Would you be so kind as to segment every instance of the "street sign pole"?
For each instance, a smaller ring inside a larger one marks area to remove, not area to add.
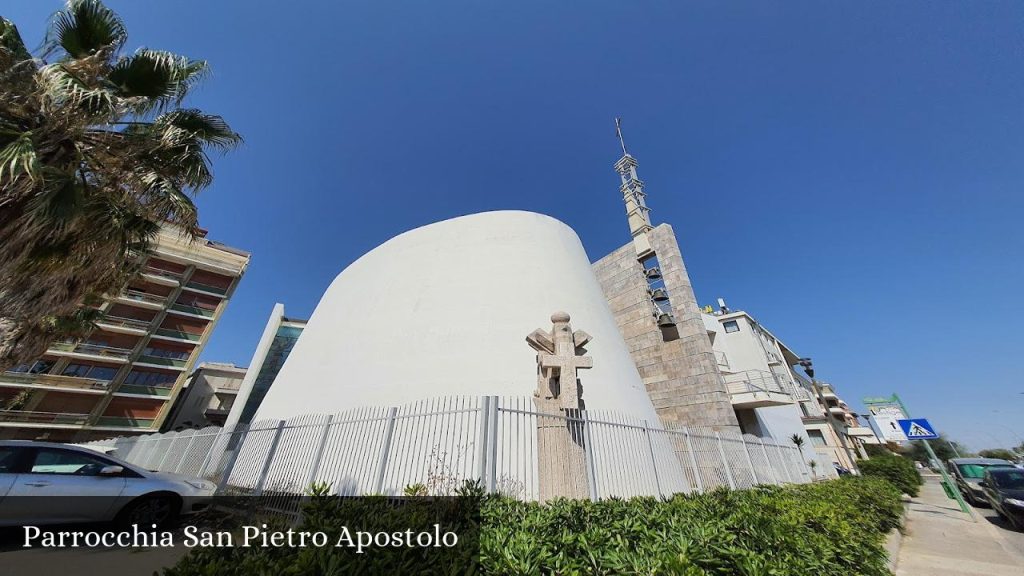
[[[949,486],[962,511],[970,517],[973,522],[978,522],[962,497],[959,489],[949,476],[943,463],[939,461],[932,448],[928,440],[917,440],[924,443],[927,452],[932,462],[936,464],[945,483]],[[894,392],[893,397],[900,406],[903,411],[906,418],[910,418],[909,412],[900,398]]]

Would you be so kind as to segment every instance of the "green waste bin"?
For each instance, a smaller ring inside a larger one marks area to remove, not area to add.
[[[951,499],[956,500],[956,496],[954,490],[956,489],[952,487],[944,480],[941,483],[944,490],[948,498]]]

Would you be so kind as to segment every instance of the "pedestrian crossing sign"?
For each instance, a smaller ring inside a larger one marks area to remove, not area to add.
[[[935,433],[931,424],[925,419],[901,419],[897,421],[906,436],[908,440],[917,440],[936,439],[940,436]]]

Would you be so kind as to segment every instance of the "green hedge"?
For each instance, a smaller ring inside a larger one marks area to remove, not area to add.
[[[863,476],[882,478],[890,482],[904,493],[913,496],[917,496],[923,480],[914,463],[903,457],[892,455],[879,455],[867,460],[858,460],[858,467]]]
[[[676,496],[668,501],[640,498],[624,501],[560,501],[547,505],[501,500],[484,507],[484,529],[481,535],[482,564],[488,574],[680,574],[761,575],[888,575],[882,545],[885,532],[899,525],[902,509],[899,492],[886,482],[869,478],[847,478],[818,484],[782,487],[767,486],[738,491],[719,490],[702,494]]]
[[[644,498],[599,501],[559,500],[543,505],[493,496],[482,496],[479,539],[479,566],[474,570],[445,570],[425,558],[414,564],[407,555],[384,564],[381,555],[371,568],[353,563],[370,561],[374,556],[312,549],[280,551],[252,549],[197,549],[166,573],[177,576],[270,574],[276,576],[313,574],[470,573],[505,575],[562,574],[638,574],[817,576],[889,576],[883,544],[885,533],[899,525],[902,509],[899,492],[888,482],[874,478],[854,477],[806,485],[763,486],[741,491],[718,490],[701,494],[679,495],[667,500]],[[332,501],[314,499],[306,511],[307,523],[325,531],[345,523],[330,512]]]

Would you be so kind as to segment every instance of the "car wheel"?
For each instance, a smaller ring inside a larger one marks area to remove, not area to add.
[[[122,529],[130,528],[133,524],[138,525],[140,529],[149,529],[155,524],[158,528],[162,528],[174,522],[177,518],[180,507],[176,499],[169,495],[155,494],[140,497],[129,503],[117,516],[115,523]]]

